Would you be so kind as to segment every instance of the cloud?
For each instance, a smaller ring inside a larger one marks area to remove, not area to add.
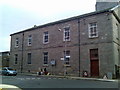
[[[9,51],[10,49],[10,37],[0,37],[0,52],[5,51]]]
[[[81,10],[85,11],[89,11],[94,9],[95,0],[81,0],[83,1],[79,0],[2,0],[2,4],[5,5],[6,5],[10,6],[14,8],[18,8],[23,10],[31,12],[36,13],[42,16],[47,15],[53,15],[57,13],[65,11],[67,12],[69,11],[80,10],[81,13]]]
[[[55,21],[71,17],[79,15],[90,12],[95,10],[95,4],[96,0],[0,0],[0,40],[2,44],[0,46],[0,51],[9,50],[10,46],[10,37],[9,35],[16,32],[23,30],[24,30],[30,27],[30,28],[35,25],[39,25]]]

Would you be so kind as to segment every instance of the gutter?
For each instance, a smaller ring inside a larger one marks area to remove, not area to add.
[[[79,67],[78,65],[79,74],[79,78],[81,76],[80,73],[81,69],[80,71],[80,57],[81,59],[80,54],[80,50],[81,52],[80,47],[80,19],[78,19],[78,49],[79,49],[78,53],[79,55],[78,59]]]
[[[117,6],[109,10],[109,12],[111,12],[115,17],[118,21],[120,24],[120,19],[118,15],[116,14],[114,10],[119,7],[120,7],[120,5],[117,5]]]

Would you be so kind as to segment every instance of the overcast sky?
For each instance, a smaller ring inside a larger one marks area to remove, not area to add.
[[[91,12],[95,11],[95,6],[96,0],[0,0],[0,52],[5,51],[9,51],[10,49],[10,34],[27,29],[32,27],[35,25],[43,25],[43,24],[59,20],[64,19],[75,16],[80,15]]]

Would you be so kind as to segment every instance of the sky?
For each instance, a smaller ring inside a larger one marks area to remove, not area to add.
[[[52,22],[68,18],[75,16],[81,15],[87,13],[89,13],[95,11],[95,6],[96,0],[0,0],[0,52],[9,51],[10,49],[10,38],[11,40],[10,34],[11,34],[33,27],[34,25],[38,25],[37,26]]]

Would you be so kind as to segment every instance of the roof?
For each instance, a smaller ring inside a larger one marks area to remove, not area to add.
[[[48,23],[43,25],[37,26],[36,25],[33,27],[22,31],[11,34],[10,36],[21,33],[28,31],[34,30],[39,28],[43,28],[44,27],[53,25],[65,22],[73,20],[82,18],[90,16],[99,14],[107,12],[110,12],[111,8],[103,10],[100,11],[97,11],[85,14],[77,16],[76,16],[69,18],[57,21]]]

